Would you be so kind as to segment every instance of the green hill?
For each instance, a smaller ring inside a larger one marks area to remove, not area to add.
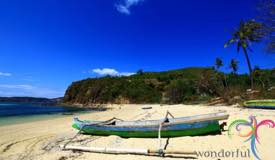
[[[227,74],[215,71],[213,68],[206,68],[192,67],[194,68],[189,68],[174,70],[163,72],[139,72],[134,75],[126,77],[113,77],[109,76],[98,78],[91,78],[75,82],[72,83],[67,90],[64,97],[64,103],[71,104],[82,104],[86,105],[106,103],[167,103],[171,104],[184,103],[196,103],[208,101],[210,99],[216,97],[223,97],[226,101],[235,96],[241,96],[241,98],[250,98],[246,96],[246,90],[250,87],[250,83],[248,75],[244,74],[243,75]],[[255,88],[261,92],[266,92],[260,96],[263,97],[275,98],[272,91],[266,91],[274,86],[275,86],[275,70],[261,70],[257,72],[260,75],[255,76],[256,87]]]

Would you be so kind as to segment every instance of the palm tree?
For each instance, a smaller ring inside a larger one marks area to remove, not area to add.
[[[251,51],[250,45],[255,42],[260,42],[264,35],[262,31],[263,25],[253,20],[246,21],[248,22],[241,21],[240,24],[239,28],[235,29],[235,31],[233,34],[231,39],[226,43],[225,43],[224,47],[226,47],[230,44],[235,43],[237,44],[237,51],[239,52],[240,49],[242,49],[246,59],[248,65],[250,78],[251,82],[251,88],[253,88],[253,76],[252,72],[253,72],[248,54],[248,50]]]
[[[238,69],[238,63],[240,62],[236,61],[238,60],[232,59],[229,66],[232,70],[232,73],[235,74],[237,73]]]
[[[141,69],[139,69],[136,73],[136,74],[141,75],[145,74],[143,73],[145,72]]]
[[[260,0],[258,6],[259,12],[260,10],[258,17],[260,20],[264,25],[264,31],[266,39],[265,38],[266,46],[266,51],[270,53],[275,53],[275,39],[274,35],[275,31],[275,25],[274,21],[275,13],[275,4],[274,0]]]
[[[218,58],[216,58],[215,62],[216,70],[219,71],[219,70],[223,65],[222,59]],[[223,86],[223,88],[227,87],[227,83],[226,79],[225,74],[223,74],[224,82],[223,81],[221,78],[221,82]],[[219,73],[217,74],[221,76]],[[225,85],[224,83],[225,81]]]
[[[223,65],[223,63],[221,59],[220,58],[216,58],[215,65],[217,70],[219,70]]]

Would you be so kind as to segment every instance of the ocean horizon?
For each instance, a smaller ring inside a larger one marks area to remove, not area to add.
[[[81,113],[91,111],[91,110],[80,108],[68,107],[66,106],[48,105],[37,103],[14,102],[13,102],[0,102],[0,126],[5,125],[22,123],[26,122],[33,121],[48,119],[61,116],[72,115],[76,113]]]

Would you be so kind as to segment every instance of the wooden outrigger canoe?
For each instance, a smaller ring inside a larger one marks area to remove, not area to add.
[[[244,107],[249,108],[264,109],[275,109],[275,100],[252,100],[244,102]]]
[[[134,121],[125,121],[114,118],[110,120],[106,121],[84,121],[77,119],[79,118],[74,118],[73,128],[80,130],[82,133],[87,134],[103,136],[115,135],[128,138],[132,137],[141,138],[157,138],[161,133],[161,137],[169,138],[167,137],[193,136],[202,135],[220,132],[221,128],[220,127],[219,121],[228,119],[229,115],[223,112],[219,112],[217,113],[212,113],[186,117],[176,118],[165,118],[161,120]]]

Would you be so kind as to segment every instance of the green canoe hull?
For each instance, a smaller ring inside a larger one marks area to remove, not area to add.
[[[111,130],[98,130],[86,128],[87,129],[83,128],[82,130],[81,128],[82,133],[87,134],[101,136],[105,136],[114,135],[127,138],[157,138],[158,136],[158,130],[147,130],[149,129],[142,131],[143,130],[135,131],[136,130],[128,131],[123,131],[115,130],[117,131]],[[162,130],[161,133],[161,137],[167,138],[172,137],[190,136],[194,136],[210,134],[215,134],[220,133],[220,126],[218,122],[214,122],[216,123],[210,123],[203,127],[199,128],[194,128],[179,130]],[[80,129],[76,124],[73,124],[73,128]]]
[[[270,109],[275,109],[275,100],[252,100],[244,102],[244,106],[248,108],[255,108]]]

